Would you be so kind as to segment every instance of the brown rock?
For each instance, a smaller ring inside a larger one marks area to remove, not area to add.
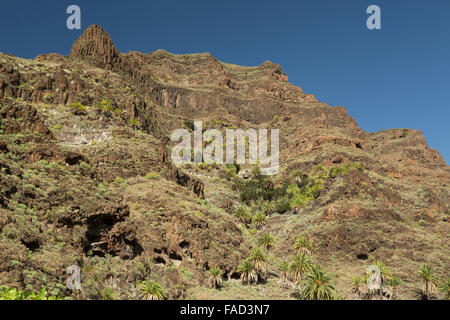
[[[84,32],[75,42],[72,47],[69,58],[74,59],[86,59],[93,63],[99,67],[107,67],[111,68],[112,64],[120,61],[119,51],[116,48],[110,37],[103,29],[103,28],[97,25],[90,25]]]

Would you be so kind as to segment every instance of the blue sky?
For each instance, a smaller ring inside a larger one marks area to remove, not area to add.
[[[222,61],[247,66],[258,65],[267,60],[281,64],[290,81],[308,93],[315,94],[318,99],[331,105],[344,105],[363,130],[370,131],[392,128],[409,128],[422,130],[430,146],[439,150],[448,163],[450,159],[450,131],[448,123],[450,116],[450,0],[384,0],[331,0],[259,1],[241,0],[216,1],[212,0],[170,1],[135,0],[121,1],[67,1],[63,0],[19,1],[2,0],[0,10],[0,51],[31,59],[41,53],[55,52],[67,55],[73,42],[88,25],[96,23],[103,26],[122,53],[134,50],[145,52],[154,51],[160,48],[175,53],[209,52]],[[66,25],[66,7],[72,4],[80,5],[82,13],[82,30],[67,30]],[[371,30],[366,29],[366,8],[373,3],[380,6],[382,14],[382,30]]]

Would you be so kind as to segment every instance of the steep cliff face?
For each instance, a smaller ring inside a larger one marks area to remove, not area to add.
[[[137,52],[119,53],[109,36],[100,26],[89,26],[74,44],[69,56],[46,54],[27,60],[0,54],[0,229],[0,284],[38,288],[45,286],[64,295],[72,293],[63,288],[66,266],[77,264],[83,267],[84,298],[101,298],[104,289],[109,288],[122,298],[138,298],[136,285],[145,279],[156,279],[164,285],[170,298],[255,298],[245,286],[226,286],[221,293],[207,289],[207,270],[219,265],[230,284],[240,276],[235,271],[260,236],[269,232],[277,238],[277,250],[270,252],[268,277],[258,292],[267,298],[291,298],[292,291],[281,282],[279,265],[295,254],[293,244],[301,235],[313,241],[313,260],[339,276],[336,282],[343,298],[355,298],[350,289],[352,276],[362,273],[369,262],[382,259],[405,284],[400,296],[413,299],[420,284],[414,269],[421,264],[431,264],[439,276],[448,277],[448,250],[450,170],[438,151],[429,148],[420,130],[394,129],[373,133],[364,132],[343,107],[331,107],[291,84],[280,66],[268,61],[256,67],[243,67],[220,62],[208,53],[176,55],[161,50],[145,54]],[[194,120],[202,120],[205,128],[275,128],[280,130],[280,173],[268,180],[250,179],[253,166],[243,165],[237,175],[224,165],[176,166],[169,159],[170,135],[175,128],[190,128]],[[267,217],[265,226],[244,222],[231,214],[242,205],[252,213],[264,213]],[[252,193],[245,189],[261,183],[263,187]]]

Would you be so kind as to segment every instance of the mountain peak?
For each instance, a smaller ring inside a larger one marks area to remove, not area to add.
[[[119,60],[119,52],[115,46],[108,33],[104,31],[102,27],[94,24],[88,27],[78,39],[73,44],[69,57],[72,59],[87,59],[94,64],[100,67],[104,67],[110,65]]]

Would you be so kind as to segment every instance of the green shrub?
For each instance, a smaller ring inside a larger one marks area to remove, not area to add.
[[[95,104],[96,108],[103,110],[109,111],[113,111],[114,110],[114,106],[113,108],[111,101],[105,99]]]
[[[294,170],[285,181],[276,186],[272,178],[263,176],[258,166],[252,170],[251,179],[247,180],[236,178],[233,181],[233,190],[238,191],[240,200],[248,205],[260,202],[263,200],[272,207],[271,213],[277,212],[281,214],[286,212],[292,209],[306,206],[308,202],[313,200],[319,197],[321,192],[324,181],[331,175],[343,172],[348,172],[348,170],[357,168],[362,170],[362,166],[358,162],[343,168],[333,169],[331,173],[327,168],[320,164],[313,167],[309,176],[305,175],[299,170]],[[234,174],[230,169],[229,177]]]
[[[253,179],[257,179],[258,180],[262,178],[261,173],[261,168],[260,170],[259,166],[256,166],[252,169],[251,176]]]
[[[320,194],[322,188],[323,180],[320,178],[307,178],[302,181],[301,189],[297,184],[290,184],[287,189],[286,192],[289,198],[289,204],[291,208],[305,207],[308,202],[313,200],[317,198]]]
[[[241,206],[234,210],[234,211],[233,215],[241,221],[239,222],[245,223],[243,224],[248,224],[251,222],[252,218],[246,206]]]
[[[310,174],[311,177],[315,177],[321,179],[327,178],[329,175],[329,173],[328,169],[321,164],[320,164],[313,166],[312,170]]]
[[[129,119],[129,123],[132,127],[136,128],[139,128],[141,125],[140,121],[137,119],[131,119],[130,121]]]
[[[262,227],[262,226],[266,224],[267,220],[267,216],[263,213],[261,212],[257,212],[252,218],[252,224],[258,229]]]
[[[194,123],[193,121],[189,120],[185,120],[184,122],[184,126],[189,129],[189,130],[194,131],[195,128]]]
[[[227,165],[226,168],[225,178],[228,180],[230,180],[237,177],[237,167],[235,165],[231,164],[229,165]]]
[[[48,92],[44,94],[44,101],[47,102],[52,102],[54,98],[55,97],[53,93],[48,93]]]
[[[277,211],[280,215],[281,214],[285,213],[291,209],[290,203],[288,198],[287,197],[283,197],[283,198],[277,200],[276,203],[276,213]]]
[[[81,173],[82,171],[85,175],[91,168],[91,166],[87,163],[83,161],[81,161],[78,165],[79,169],[80,167]]]
[[[233,189],[240,191],[240,200],[248,204],[252,201],[259,200],[257,199],[269,200],[269,201],[273,200],[277,191],[274,186],[272,178],[260,175],[260,171],[258,167],[252,171],[252,176],[253,178],[249,180],[235,179]]]
[[[117,176],[114,181],[114,184],[122,185],[125,184],[125,180],[122,178]]]
[[[141,295],[142,298],[146,300],[165,300],[166,298],[166,294],[164,289],[160,283],[156,281],[149,280],[141,283],[137,286],[140,291]]]
[[[70,106],[71,112],[75,115],[85,115],[87,110],[86,106],[85,106],[79,102],[73,102]]]
[[[362,171],[364,169],[360,163],[358,162],[356,162],[351,164],[343,166],[335,167],[330,168],[329,173],[329,177],[333,177],[346,175],[351,170],[360,170]]]
[[[115,114],[120,114],[121,112],[121,110],[113,106],[112,102],[109,100],[105,99],[101,101],[97,103],[96,103],[95,107],[103,111],[107,111],[111,112]]]
[[[155,172],[151,172],[147,173],[145,177],[148,179],[152,180],[153,179],[158,179],[160,177],[159,173]]]
[[[39,293],[35,293],[27,290],[22,291],[15,288],[9,288],[4,286],[0,288],[0,300],[61,300],[61,297],[52,296],[48,296],[46,288],[42,288]]]

